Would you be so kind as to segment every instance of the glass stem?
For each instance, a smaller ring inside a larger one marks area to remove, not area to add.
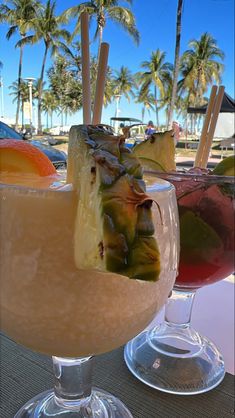
[[[195,291],[179,291],[174,288],[171,295],[168,299],[165,309],[165,320],[168,325],[177,326],[181,326],[185,327],[190,326],[192,309],[195,295]]]
[[[72,409],[86,406],[90,402],[92,379],[92,375],[93,357],[79,358],[68,358],[52,357],[55,382],[54,389],[56,402],[66,407]]]

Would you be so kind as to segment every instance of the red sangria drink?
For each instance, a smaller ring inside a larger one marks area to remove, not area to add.
[[[193,169],[186,173],[155,173],[155,175],[173,184],[175,188],[178,206],[180,227],[180,251],[179,272],[172,293],[168,299],[165,309],[165,320],[160,326],[145,331],[128,343],[125,348],[125,360],[128,367],[133,374],[142,381],[150,386],[165,392],[186,395],[205,392],[217,386],[223,379],[225,371],[223,358],[214,344],[191,327],[191,314],[195,293],[198,288],[214,283],[225,278],[234,272],[234,193],[235,187],[234,176],[227,176],[210,174],[207,170]]]
[[[234,233],[234,179],[230,177],[226,177],[210,175],[180,174],[182,175],[161,175],[166,179],[175,185],[178,206],[180,223],[180,254],[179,273],[174,286],[187,289],[192,289],[211,284],[228,276],[234,271],[234,244],[235,240]]]

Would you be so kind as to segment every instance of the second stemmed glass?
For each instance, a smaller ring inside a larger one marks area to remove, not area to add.
[[[172,293],[166,305],[165,312],[165,321],[161,325],[145,331],[128,343],[125,348],[125,361],[131,372],[140,380],[152,387],[162,391],[176,394],[187,395],[205,392],[217,386],[223,379],[225,371],[223,358],[214,344],[191,327],[191,315],[194,297],[197,289],[223,279],[234,272],[234,178],[221,176],[172,173],[174,174],[158,173],[157,175],[173,183],[176,189],[179,213],[180,227],[180,254],[179,273]],[[212,309],[209,305],[207,310]]]

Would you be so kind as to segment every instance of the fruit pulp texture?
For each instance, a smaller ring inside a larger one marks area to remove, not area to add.
[[[8,185],[0,186],[1,202],[1,272],[0,323],[3,330],[16,341],[36,351],[63,357],[80,357],[109,351],[125,343],[144,329],[164,303],[173,285],[176,273],[175,240],[176,230],[169,207],[168,193],[162,193],[159,202],[164,214],[164,227],[156,207],[154,221],[161,254],[162,269],[159,280],[155,283],[131,279],[113,273],[91,270],[79,270],[74,263],[74,234],[77,205],[77,193],[68,188],[61,190],[43,189],[42,184],[40,189]],[[84,236],[84,240],[92,238]],[[168,240],[171,233],[172,241]]]
[[[176,286],[192,289],[208,285],[225,278],[234,271],[234,200],[232,196],[234,189],[234,184],[229,184],[229,191],[223,183],[218,184],[212,181],[208,183],[205,181],[181,180],[175,181],[171,179],[176,189],[180,223],[180,254],[179,273],[176,279]]]

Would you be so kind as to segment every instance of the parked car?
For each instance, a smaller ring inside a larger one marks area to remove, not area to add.
[[[38,148],[48,157],[55,167],[57,169],[65,169],[67,166],[67,158],[66,154],[62,151],[58,150],[47,144],[42,140],[31,139],[31,140],[28,139],[28,135],[20,134],[10,127],[4,123],[0,121],[0,140],[3,139],[9,139],[24,140],[28,141],[33,145]]]

